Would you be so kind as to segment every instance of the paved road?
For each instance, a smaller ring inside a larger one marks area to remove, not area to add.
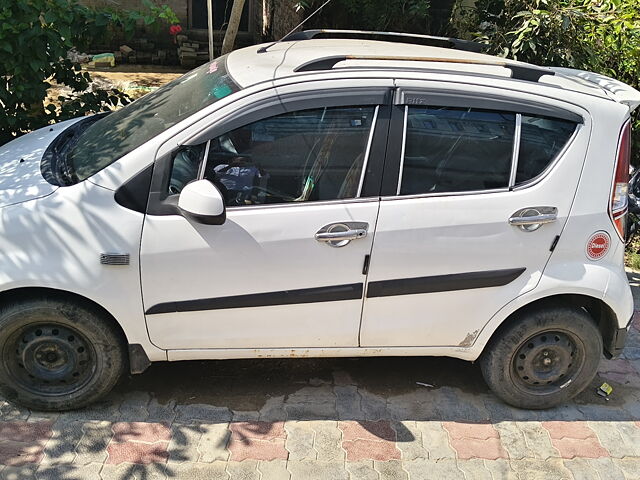
[[[542,412],[516,410],[501,403],[488,390],[476,365],[450,359],[402,358],[332,359],[191,362],[153,365],[145,374],[125,379],[105,401],[86,410],[56,415],[22,410],[0,400],[0,478],[95,479],[300,479],[440,479],[640,479],[640,316],[638,312],[627,348],[620,360],[602,361],[599,374],[592,386],[569,405]],[[596,387],[606,379],[615,389],[608,401],[595,394]],[[640,276],[630,275],[640,309]]]

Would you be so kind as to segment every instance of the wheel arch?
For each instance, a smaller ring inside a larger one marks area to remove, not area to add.
[[[528,311],[555,306],[571,306],[584,309],[589,314],[596,324],[602,336],[604,348],[604,353],[607,357],[611,357],[615,347],[616,334],[618,330],[618,320],[616,315],[612,308],[603,300],[595,297],[583,294],[566,293],[564,294],[556,294],[536,299],[519,307],[508,315],[492,333],[481,351],[483,352],[491,345],[492,341],[500,336],[501,332],[509,326],[518,321],[518,316]]]
[[[0,292],[0,305],[13,301],[24,299],[31,299],[40,296],[63,300],[68,300],[78,304],[83,304],[99,311],[112,325],[116,330],[128,352],[126,360],[127,366],[132,373],[141,373],[149,366],[150,362],[143,348],[138,344],[130,344],[125,331],[119,321],[103,306],[94,300],[77,293],[48,287],[18,287],[6,290]]]

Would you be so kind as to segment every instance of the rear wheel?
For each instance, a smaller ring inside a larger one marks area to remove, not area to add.
[[[82,305],[63,300],[39,298],[10,305],[0,310],[0,392],[6,399],[33,409],[58,411],[82,407],[96,400],[110,391],[124,370],[126,360],[124,344],[119,333],[101,311],[88,305]]]
[[[480,359],[480,363],[484,378],[494,393],[507,403],[520,408],[537,409],[549,408],[564,403],[585,389],[595,376],[603,350],[600,332],[589,314],[580,308],[558,306],[523,312],[493,339]]]

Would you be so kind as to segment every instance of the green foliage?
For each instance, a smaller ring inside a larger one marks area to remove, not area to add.
[[[350,15],[349,20],[350,28],[384,31],[425,31],[429,18],[429,10],[430,4],[429,0],[343,0],[341,3]]]
[[[353,29],[425,33],[429,32],[431,0],[335,0],[328,5],[312,21],[305,25],[305,28],[326,28]],[[324,0],[301,0],[295,6],[296,10],[303,9],[308,15],[325,1]]]
[[[472,25],[477,39],[487,44],[491,53],[537,64],[561,66],[597,72],[614,78],[640,89],[640,0],[479,0],[474,11],[467,18],[467,25]],[[634,165],[640,165],[640,118],[636,112],[634,140]]]
[[[90,74],[82,71],[80,65],[67,59],[67,52],[74,47],[82,49],[108,34],[109,29],[119,28],[132,34],[138,24],[153,25],[161,21],[171,23],[177,22],[175,15],[167,6],[157,6],[148,0],[144,0],[146,12],[124,12],[111,9],[93,9],[79,5],[75,0],[0,0],[0,145],[26,132],[59,121],[90,113],[108,110],[118,105],[128,103],[128,98],[124,93],[114,90],[92,90]],[[51,99],[47,100],[47,93],[53,83],[71,88],[71,95],[59,96],[55,104]]]

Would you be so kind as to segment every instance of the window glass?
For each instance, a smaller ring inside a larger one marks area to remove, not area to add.
[[[546,169],[571,137],[576,127],[576,123],[571,121],[541,117],[522,115],[522,126],[520,147],[516,178],[516,185],[523,183],[537,176]]]
[[[65,150],[66,156],[56,161],[65,174],[58,184],[63,185],[77,183],[93,175],[156,136],[202,109],[241,89],[226,71],[226,56],[222,56],[192,71],[128,105],[101,118],[92,124],[80,134],[75,143]]]
[[[205,152],[206,143],[196,146],[188,146],[182,147],[174,154],[170,179],[169,178],[168,192],[170,195],[179,194],[186,185],[197,178],[199,169]]]
[[[293,112],[261,120],[232,131],[211,140],[204,175],[221,190],[228,206],[331,200],[352,198],[357,196],[365,158],[366,149],[374,118],[375,106],[361,107],[344,107],[324,108]]]
[[[401,195],[484,190],[508,187],[512,159],[515,124],[515,113],[458,108],[432,107],[418,107],[408,106],[406,139],[400,191]]]

